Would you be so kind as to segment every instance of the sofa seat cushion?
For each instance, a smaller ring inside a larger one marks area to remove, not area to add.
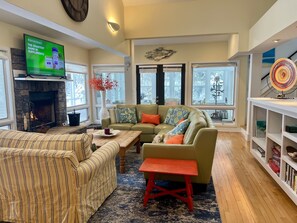
[[[92,153],[91,147],[92,143],[93,135],[91,134],[73,134],[53,135],[37,133],[31,133],[19,131],[9,130],[10,131],[4,130],[0,130],[0,147],[20,148],[29,149],[59,150],[73,150],[76,154],[77,158],[79,162],[87,159],[91,157]]]
[[[138,131],[142,131],[142,133],[147,134],[154,134],[154,130],[155,126],[154,124],[146,123],[139,123],[135,124],[134,126],[132,126],[131,130]]]
[[[112,128],[118,130],[131,130],[131,129],[134,124],[128,123],[113,123],[115,124],[111,124],[107,127]]]
[[[154,132],[155,134],[159,134],[162,130],[162,132],[167,132],[173,129],[175,126],[167,124],[161,123],[163,124],[160,124],[156,126],[155,125]]]

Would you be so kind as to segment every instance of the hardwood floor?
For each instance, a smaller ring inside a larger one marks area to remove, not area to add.
[[[217,144],[212,172],[212,175],[222,220],[223,223],[247,222],[272,223],[276,222],[287,223],[297,223],[297,207],[273,179],[256,160],[249,152],[249,145],[239,133],[220,132],[218,136]]]

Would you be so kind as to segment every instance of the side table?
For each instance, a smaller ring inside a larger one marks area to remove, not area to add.
[[[144,197],[144,201],[143,203],[145,207],[150,198],[153,199],[162,196],[166,195],[170,195],[175,197],[181,200],[187,204],[190,211],[193,211],[193,202],[192,198],[193,192],[190,176],[198,176],[198,172],[197,161],[193,160],[182,160],[164,159],[150,158],[146,158],[142,164],[139,169],[140,172],[149,172],[149,178]],[[185,188],[178,189],[174,190],[168,190],[155,184],[155,174],[169,174],[180,175],[184,176],[185,182]],[[161,192],[157,193],[151,193],[154,188],[158,189]],[[179,195],[180,192],[186,192],[186,197]]]

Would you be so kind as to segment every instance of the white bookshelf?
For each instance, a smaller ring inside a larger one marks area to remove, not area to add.
[[[286,131],[286,126],[297,126],[297,99],[284,99],[262,98],[251,98],[250,100],[252,104],[251,133],[250,149],[251,153],[267,172],[280,186],[297,206],[297,191],[293,189],[295,188],[294,185],[290,185],[295,179],[295,174],[297,178],[297,163],[287,155],[286,147],[291,146],[297,149],[297,133],[290,133]],[[280,154],[279,165],[280,171],[278,174],[273,171],[269,164],[269,160],[272,159],[273,154],[272,149],[273,147],[280,148]],[[260,128],[257,129],[257,123],[259,127],[259,123],[261,124],[266,123],[266,127],[265,131],[259,131]],[[259,147],[265,152],[259,153]],[[288,177],[289,174],[292,177]]]

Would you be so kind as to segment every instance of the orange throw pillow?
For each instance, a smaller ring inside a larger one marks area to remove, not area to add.
[[[160,124],[160,115],[153,115],[142,113],[142,123],[147,123],[156,124],[156,125]]]
[[[183,118],[179,120],[178,123],[179,124],[185,120],[184,118]]]
[[[176,135],[167,140],[165,144],[183,144],[183,141],[184,135]]]

